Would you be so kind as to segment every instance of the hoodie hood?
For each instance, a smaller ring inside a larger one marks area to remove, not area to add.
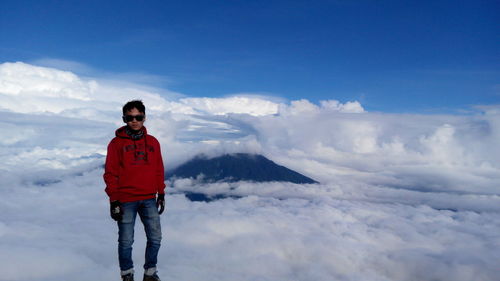
[[[123,126],[119,128],[115,131],[116,138],[117,137],[129,139],[134,139],[128,134],[127,133],[127,126]],[[143,126],[140,131],[142,132],[143,138],[146,134],[147,136],[147,131],[146,127]]]

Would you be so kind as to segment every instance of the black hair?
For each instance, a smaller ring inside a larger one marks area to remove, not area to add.
[[[123,115],[126,115],[127,112],[135,108],[140,112],[144,114],[146,113],[145,111],[145,107],[142,101],[143,100],[131,100],[124,105],[122,111],[123,111]]]

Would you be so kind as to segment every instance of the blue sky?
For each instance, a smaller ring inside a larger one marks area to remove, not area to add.
[[[458,112],[476,105],[500,104],[500,78],[499,59],[500,1],[342,1],[66,1],[17,1],[1,0],[0,5],[0,62],[21,61],[63,67],[63,61],[77,62],[88,67],[87,72],[134,73],[152,78],[148,82],[191,96],[219,97],[239,93],[251,93],[274,96],[291,100],[304,98],[316,103],[321,100],[336,99],[342,102],[357,100],[369,111],[401,112]],[[72,66],[75,72],[85,72],[84,68]]]

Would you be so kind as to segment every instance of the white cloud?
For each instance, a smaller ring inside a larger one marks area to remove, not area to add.
[[[287,102],[251,96],[232,96],[224,98],[195,98],[169,99],[168,91],[131,83],[78,76],[72,72],[20,63],[0,64],[0,103],[3,118],[0,123],[5,133],[0,143],[0,214],[0,280],[101,280],[117,278],[116,227],[108,216],[108,202],[103,190],[102,167],[107,144],[120,124],[121,106],[126,100],[143,98],[148,109],[147,129],[160,140],[168,169],[201,152],[212,156],[230,152],[255,152],[321,181],[319,185],[298,185],[286,183],[219,183],[203,185],[191,180],[176,180],[167,197],[167,213],[162,218],[164,237],[159,263],[160,275],[167,280],[495,280],[499,258],[500,207],[500,148],[500,118],[498,106],[485,106],[475,115],[426,115],[390,114],[366,112],[358,102],[322,101],[319,106],[306,100]],[[232,195],[242,199],[229,198],[209,203],[188,201],[180,191]],[[138,224],[134,255],[139,275],[144,238]],[[16,273],[30,269],[25,275]]]
[[[355,101],[342,104],[339,101],[335,100],[327,100],[325,101],[321,101],[320,103],[323,108],[326,108],[338,111],[352,113],[360,113],[364,112],[364,109],[359,102]]]
[[[222,115],[230,113],[244,114],[248,114],[256,116],[261,116],[278,113],[278,104],[270,101],[259,98],[253,98],[241,96],[233,96],[235,97],[221,98],[184,98],[180,100],[180,102],[195,109],[201,113],[218,115]]]
[[[85,115],[85,110],[96,112],[104,111],[111,112],[120,109],[124,101],[135,99],[142,99],[149,105],[148,109],[155,112],[175,109],[181,111],[185,110],[183,106],[167,101],[154,91],[154,88],[144,87],[127,82],[117,85],[118,82],[110,80],[100,80],[79,77],[71,72],[17,62],[0,64],[0,101],[2,101],[0,108],[14,112],[25,113],[53,113],[65,116],[73,116],[83,112]]]
[[[75,73],[80,75],[85,74],[89,74],[99,72],[90,66],[76,61],[54,58],[47,57],[32,61],[30,64],[43,67],[61,70]]]

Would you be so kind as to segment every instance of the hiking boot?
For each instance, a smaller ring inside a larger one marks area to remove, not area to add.
[[[157,274],[155,273],[152,275],[144,275],[143,281],[161,281]]]
[[[133,273],[128,273],[130,274],[123,275],[121,276],[123,281],[134,281],[134,277]]]

